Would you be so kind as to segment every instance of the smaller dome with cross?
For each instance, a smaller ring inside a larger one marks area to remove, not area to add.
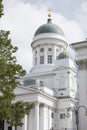
[[[65,52],[62,52],[58,55],[57,60],[62,59],[69,58],[73,59],[72,58],[71,54],[67,51],[63,51]]]

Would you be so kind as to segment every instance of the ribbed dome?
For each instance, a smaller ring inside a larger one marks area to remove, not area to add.
[[[63,52],[59,54],[57,59],[59,60],[60,59],[71,58],[72,60],[72,57],[69,52],[63,51],[65,52]]]
[[[49,19],[48,19],[47,23],[39,27],[36,31],[34,36],[44,33],[54,33],[59,34],[64,36],[64,34],[61,28],[55,24],[54,25],[51,21],[53,20]]]

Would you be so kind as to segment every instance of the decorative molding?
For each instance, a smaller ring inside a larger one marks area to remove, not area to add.
[[[87,70],[87,60],[80,60],[82,61],[78,61],[76,62],[78,66],[78,70],[80,71],[81,70]]]

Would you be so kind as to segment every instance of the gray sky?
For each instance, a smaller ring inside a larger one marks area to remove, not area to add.
[[[37,0],[39,1],[35,0],[21,0],[24,2],[28,3],[29,2],[34,5],[34,4],[37,5],[35,4],[40,4],[44,3],[44,5],[48,5],[48,7],[52,8],[53,12],[59,13],[57,12],[61,13],[66,17],[70,19],[76,18],[75,17],[75,15],[78,9],[81,8],[82,4],[87,1],[85,0]]]
[[[23,65],[24,68],[29,72],[30,69],[32,65],[32,52],[31,45],[32,39],[37,28],[41,25],[47,22],[47,12],[48,8],[51,8],[52,10],[52,17],[53,23],[54,23],[61,27],[65,34],[66,39],[68,43],[71,43],[83,40],[85,40],[87,36],[87,1],[85,0],[4,0],[4,15],[0,20],[0,29],[9,30],[10,30],[11,34],[10,36],[12,40],[12,44],[16,46],[18,46],[19,49],[17,55],[18,62]]]
[[[62,15],[68,19],[74,20],[73,19],[78,22],[81,27],[82,28],[85,35],[87,35],[86,32],[87,34],[87,27],[86,30],[83,24],[85,22],[86,25],[87,21],[87,17],[86,19],[87,11],[87,0],[37,0],[39,1],[35,0],[21,0],[24,2],[29,2],[34,5],[38,4],[37,5],[44,3],[44,5],[45,5],[49,7],[53,10],[53,12],[57,13],[61,13]]]

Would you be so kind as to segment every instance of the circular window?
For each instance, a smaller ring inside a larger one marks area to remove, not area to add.
[[[44,50],[44,48],[41,48],[40,51],[43,52]]]

